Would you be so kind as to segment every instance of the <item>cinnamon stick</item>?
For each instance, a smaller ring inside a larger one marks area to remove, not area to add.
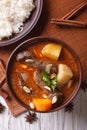
[[[64,16],[61,18],[62,20],[66,19],[69,20],[70,19],[80,12],[87,4],[87,3],[82,2],[81,4],[77,5],[74,9],[69,12]]]
[[[83,22],[72,20],[67,20],[57,19],[53,19],[52,18],[51,23],[54,24],[65,26],[75,27],[86,28],[87,26],[87,24]]]
[[[4,97],[4,99],[5,99],[9,98],[9,94],[3,89],[3,85],[5,82],[6,76],[6,72],[3,60],[1,58],[0,60],[0,95]]]
[[[2,84],[6,77],[6,74],[4,65],[2,60],[0,58],[0,86]]]

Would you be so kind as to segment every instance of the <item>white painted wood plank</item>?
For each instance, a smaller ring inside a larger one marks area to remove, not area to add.
[[[81,104],[80,93],[80,91],[78,95],[74,100],[74,106],[75,104],[73,113],[72,117],[73,115],[72,119],[73,117],[73,129],[76,130],[78,129],[81,130],[81,121],[80,117],[81,109]]]
[[[65,119],[65,113],[63,109],[58,111],[58,116],[57,114],[58,118],[58,122],[57,120],[58,123],[57,124],[59,125],[55,126],[59,129],[57,130],[63,130],[64,129]]]
[[[59,110],[61,111],[53,112],[54,113],[41,114],[41,130],[47,130],[45,129],[50,130],[62,130],[63,129],[64,119],[64,111],[63,110]]]
[[[10,117],[10,111],[9,111],[7,106],[3,98],[1,96],[0,98],[0,102],[6,107],[5,112],[2,113],[4,114],[0,114],[0,130],[8,130],[8,126]]]
[[[80,94],[80,119],[79,119],[81,123],[80,125],[81,129],[82,130],[87,130],[87,92],[85,93],[81,91]]]
[[[35,123],[31,124],[25,122],[25,117],[24,119],[25,114],[21,114],[23,115],[16,117],[18,118],[14,118],[9,111],[9,110],[4,100],[0,96],[0,102],[6,106],[6,109],[4,113],[2,114],[0,114],[0,130],[16,130],[14,129],[19,130],[87,130],[87,92],[85,93],[82,91],[80,91],[77,97],[74,99],[75,109],[72,113],[65,113],[64,110],[61,110],[57,112],[43,114],[37,113],[37,115],[39,119]]]
[[[70,113],[65,113],[65,121],[63,130],[73,130],[72,117],[72,112]]]

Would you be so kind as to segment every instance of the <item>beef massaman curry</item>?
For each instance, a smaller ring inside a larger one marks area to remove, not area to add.
[[[11,77],[13,89],[17,96],[24,104],[28,105],[31,109],[39,111],[45,112],[59,106],[65,102],[71,95],[77,85],[78,75],[78,69],[75,60],[69,51],[64,47],[60,44],[52,43],[45,42],[47,43],[38,43],[30,45],[29,46],[25,48],[17,54],[12,67]]]

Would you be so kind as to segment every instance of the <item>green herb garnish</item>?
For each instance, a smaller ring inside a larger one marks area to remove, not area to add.
[[[51,79],[51,89],[54,91],[58,82],[57,79],[57,77],[53,77],[55,78]]]
[[[57,81],[58,83],[57,78],[58,77],[53,77],[55,78],[51,79],[51,84],[53,85],[57,85]]]
[[[57,82],[57,77],[56,76],[52,79],[50,79],[50,75],[45,71],[44,71],[42,72],[41,73],[41,80],[45,82],[47,86],[51,88],[52,91],[54,91],[57,85],[58,81]]]
[[[41,77],[42,81],[44,81],[47,85],[48,86],[52,85],[51,84],[50,80],[49,75],[46,71],[44,71],[41,73]]]

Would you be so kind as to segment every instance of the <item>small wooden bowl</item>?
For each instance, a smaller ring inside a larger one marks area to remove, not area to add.
[[[15,43],[23,38],[29,33],[31,33],[29,32],[33,29],[37,22],[40,16],[42,9],[43,4],[43,0],[35,0],[34,3],[36,7],[35,10],[34,10],[29,18],[29,20],[28,18],[24,24],[24,26],[23,31],[17,34],[13,34],[10,38],[6,38],[0,41],[0,47],[3,46],[7,46],[11,44],[15,44]]]
[[[15,93],[12,86],[11,82],[11,78],[10,76],[12,65],[16,56],[18,53],[18,52],[22,51],[25,47],[30,46],[33,44],[38,43],[46,42],[49,43],[47,42],[51,43],[53,42],[54,43],[59,43],[70,52],[74,59],[77,66],[78,72],[78,83],[79,84],[75,85],[75,89],[74,90],[68,99],[61,105],[49,111],[46,112],[51,112],[59,110],[63,108],[64,107],[74,99],[78,92],[79,91],[82,79],[82,70],[80,61],[77,55],[72,48],[63,41],[62,41],[58,39],[43,37],[36,37],[31,39],[30,39],[24,42],[15,49],[12,53],[8,61],[6,74],[7,80],[8,85],[13,94],[13,95],[20,104],[28,109],[30,109],[29,106],[25,105],[19,98]],[[39,111],[33,110],[36,112],[41,112]]]

